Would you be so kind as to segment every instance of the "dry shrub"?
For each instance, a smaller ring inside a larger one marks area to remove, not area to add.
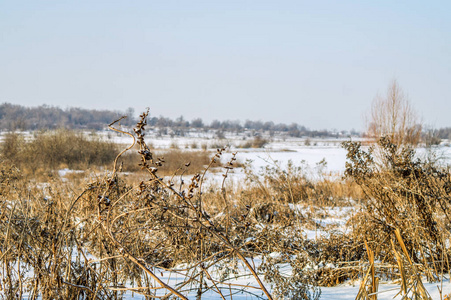
[[[67,209],[70,205],[70,196],[73,190],[64,186],[61,182],[48,183],[45,187],[30,184],[20,173],[8,173],[8,190],[4,190],[0,196],[0,247],[1,277],[0,288],[7,299],[22,299],[24,291],[28,293],[31,300],[40,297],[44,299],[77,299],[93,286],[91,281],[84,290],[77,289],[66,282],[79,282],[80,277],[89,281],[89,269],[83,275],[76,270],[83,270],[83,263],[78,260],[71,260],[75,244],[77,228],[68,220]],[[69,269],[69,273],[64,272]],[[99,291],[99,296],[103,294]]]
[[[19,170],[13,165],[2,164],[0,168],[0,195],[4,196],[4,197],[8,195],[14,185],[15,182],[21,178],[21,175]]]
[[[252,140],[248,141],[243,144],[239,145],[240,148],[263,148],[269,142],[267,139],[260,137],[262,136],[256,135]]]
[[[383,261],[394,261],[390,242],[393,238],[395,229],[399,229],[408,252],[414,262],[422,265],[431,280],[436,279],[440,271],[436,266],[437,262],[449,260],[449,249],[445,245],[445,241],[449,239],[451,191],[451,176],[448,169],[440,167],[436,163],[415,158],[415,151],[408,147],[398,147],[387,138],[383,138],[379,141],[378,150],[379,155],[375,157],[373,148],[367,151],[362,150],[359,143],[347,142],[343,145],[348,151],[348,161],[346,165],[346,175],[360,185],[368,200],[364,204],[365,210],[355,223],[354,232],[356,239],[367,242],[374,251],[376,259]]]
[[[265,273],[265,280],[272,284],[274,294],[279,299],[320,299],[321,291],[316,285],[311,275],[305,270],[310,263],[310,258],[298,252],[294,259],[285,254],[281,255],[280,257],[274,258],[270,256],[265,256],[265,259],[259,269]],[[288,264],[291,268],[291,275],[285,274],[280,270],[280,264]]]

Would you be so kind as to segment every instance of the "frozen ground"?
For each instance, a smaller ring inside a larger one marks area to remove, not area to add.
[[[319,299],[324,300],[341,300],[354,299],[358,293],[361,282],[357,281],[352,283],[348,282],[334,287],[321,287],[321,294]],[[244,300],[259,299],[266,299],[260,290],[253,289],[246,289],[252,293],[249,293],[240,291],[240,288],[235,286],[229,289],[223,285],[224,289],[222,292],[226,299]],[[400,285],[392,282],[383,282],[379,284],[377,298],[379,300],[403,299],[403,295],[399,294],[400,290]],[[449,280],[445,280],[441,283],[424,283],[424,285],[433,300],[446,299],[445,296],[451,294],[451,284]],[[253,286],[258,286],[256,282],[249,276],[229,281],[234,284],[248,285]],[[135,300],[145,299],[145,296],[129,291],[123,295],[123,299],[128,300]],[[166,272],[161,278],[165,282],[174,286],[179,281],[176,275],[169,276]],[[209,300],[220,299],[220,296],[214,292],[208,292],[202,295],[202,299]],[[195,289],[187,295],[189,299],[196,299],[196,292]],[[24,295],[23,299],[28,299],[28,295]],[[228,297],[230,294],[230,290],[232,293],[232,298]],[[443,291],[441,296],[439,288]],[[2,294],[0,291],[0,298]]]

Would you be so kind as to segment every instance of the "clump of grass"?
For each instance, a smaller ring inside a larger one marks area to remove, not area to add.
[[[270,142],[266,139],[261,137],[261,136],[258,135],[249,141],[247,141],[243,144],[239,145],[239,148],[262,148],[267,144]]]
[[[422,277],[423,271],[418,268],[419,265],[413,262],[407,249],[399,229],[395,229],[394,232],[395,239],[390,240],[392,248],[391,254],[396,262],[396,265],[389,266],[392,268],[397,270],[396,275],[399,279],[400,283],[400,290],[396,296],[401,295],[403,299],[409,299],[430,300],[432,299],[425,287],[422,281]],[[379,279],[376,275],[376,269],[381,267],[375,262],[374,253],[365,241],[365,246],[367,250],[369,265],[361,282],[359,291],[356,300],[377,300]]]
[[[176,141],[172,141],[170,145],[169,146],[170,149],[180,149],[180,147]]]
[[[199,147],[198,143],[194,141],[193,141],[190,146],[192,150],[193,149],[198,149]]]

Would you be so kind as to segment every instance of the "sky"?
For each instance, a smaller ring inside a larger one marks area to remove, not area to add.
[[[391,80],[396,79],[425,123],[434,128],[451,126],[451,1],[349,1],[227,0],[153,1],[149,0],[69,1],[0,0],[0,101],[29,106],[46,104],[63,108],[74,107],[121,110],[131,107],[138,113],[150,106],[151,115],[176,118],[182,115],[188,120],[200,118],[207,122],[214,120],[256,120],[289,123],[295,122],[311,129],[364,130],[364,117],[376,95],[384,94]]]

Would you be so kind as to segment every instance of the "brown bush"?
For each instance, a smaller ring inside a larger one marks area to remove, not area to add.
[[[383,261],[390,260],[394,261],[390,240],[394,239],[394,230],[399,229],[406,246],[414,262],[421,264],[428,270],[434,268],[426,274],[436,274],[440,272],[433,267],[435,262],[442,261],[444,257],[448,258],[450,254],[445,242],[449,237],[449,230],[451,223],[450,215],[451,191],[451,176],[449,170],[438,166],[433,162],[416,159],[414,149],[407,147],[399,147],[391,142],[389,138],[382,138],[379,142],[379,155],[377,159],[373,156],[372,148],[368,151],[362,150],[359,143],[347,142],[343,144],[347,151],[346,176],[352,179],[361,186],[367,200],[363,202],[365,209],[365,214],[357,220],[354,230],[354,235],[362,242],[366,240],[375,253],[377,258]]]
[[[238,146],[241,148],[262,148],[269,142],[268,140],[257,135],[251,140],[241,145]]]

